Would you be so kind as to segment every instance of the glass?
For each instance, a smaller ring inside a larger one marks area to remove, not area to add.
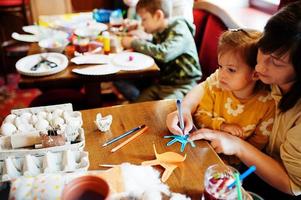
[[[204,187],[204,191],[202,199],[205,200],[236,200],[237,198],[237,191],[235,186],[230,189],[228,189],[228,185],[235,181],[234,174],[235,173],[239,173],[236,169],[230,166],[217,165],[213,165],[209,167],[208,168],[205,173]],[[242,192],[244,200],[249,199],[250,199],[248,194],[243,190]]]
[[[122,26],[123,22],[123,18],[122,11],[119,9],[112,11],[110,15],[110,25],[113,27],[118,27]]]

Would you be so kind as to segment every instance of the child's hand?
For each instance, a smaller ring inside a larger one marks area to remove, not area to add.
[[[128,35],[134,36],[140,39],[145,40],[150,40],[152,39],[152,35],[147,33],[144,31],[140,29],[136,29],[138,30],[133,30],[128,33]]]
[[[193,120],[191,114],[189,110],[183,109],[183,117],[185,129],[184,127],[184,134],[183,132],[179,126],[179,124],[178,111],[175,111],[167,115],[166,122],[167,127],[171,133],[176,134],[174,135],[179,135],[188,134],[193,127]]]
[[[130,36],[126,36],[122,38],[121,43],[124,48],[127,49],[131,48],[131,44],[134,39],[135,41],[135,38]]]
[[[223,123],[221,126],[221,130],[229,133],[235,136],[242,137],[243,137],[243,129],[241,128],[242,127],[236,124],[231,124]]]

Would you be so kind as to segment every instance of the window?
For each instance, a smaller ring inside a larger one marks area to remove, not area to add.
[[[249,6],[254,8],[270,14],[274,14],[277,10],[280,3],[280,0],[249,0],[250,4],[251,5]]]

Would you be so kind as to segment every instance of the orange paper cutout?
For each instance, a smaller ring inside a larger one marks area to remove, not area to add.
[[[167,180],[175,169],[177,168],[179,163],[183,162],[186,158],[186,153],[184,157],[180,154],[173,152],[166,152],[159,154],[157,153],[155,145],[153,143],[153,146],[156,158],[155,160],[145,161],[140,164],[145,165],[161,165],[165,170],[161,178],[162,182],[166,182]]]

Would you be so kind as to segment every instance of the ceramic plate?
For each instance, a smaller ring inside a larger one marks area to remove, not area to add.
[[[38,42],[39,40],[39,39],[37,35],[21,34],[14,32],[13,32],[11,36],[14,39],[19,41],[28,42]]]
[[[94,55],[85,55],[72,58],[70,61],[78,65],[83,64],[106,64],[110,63],[110,57],[107,55],[96,54]]]
[[[19,60],[16,64],[16,68],[19,73],[24,75],[31,76],[44,76],[54,74],[59,72],[65,69],[68,65],[68,60],[66,56],[62,54],[58,53],[41,53],[43,54],[38,54],[27,56]],[[44,58],[56,64],[57,66],[52,68],[45,64],[41,64],[39,68],[35,71],[32,71],[31,68],[35,65],[40,62],[42,58]]]
[[[154,64],[155,63],[153,58],[149,56],[140,53],[134,52],[124,52],[116,54],[115,54],[112,59],[112,63],[117,66],[122,70],[130,71],[135,70],[140,70],[153,66]]]
[[[106,65],[98,65],[82,68],[73,69],[72,71],[75,73],[83,75],[104,75],[117,73],[120,69],[112,65],[108,64]]]

